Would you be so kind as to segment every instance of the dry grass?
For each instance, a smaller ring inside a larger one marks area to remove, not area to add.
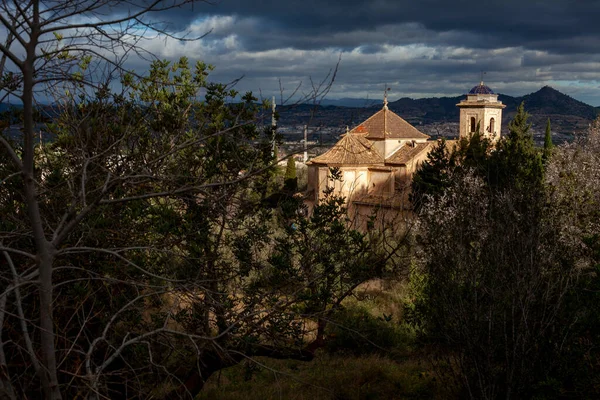
[[[392,348],[383,352],[378,349],[354,352],[346,344],[362,347],[360,340],[332,336],[333,340],[338,342],[335,352],[320,351],[312,362],[257,358],[216,374],[210,378],[199,399],[206,400],[225,400],[242,399],[247,400],[270,399],[320,400],[413,399],[432,399],[441,398],[436,380],[429,371],[429,363],[421,361],[418,355],[411,350],[413,337],[402,323],[402,312],[407,290],[405,283],[374,280],[363,285],[358,289],[355,297],[345,301],[346,315],[345,321],[355,327],[364,326],[366,320],[371,321],[371,327],[383,327],[372,333],[371,339],[391,338]],[[347,315],[360,315],[360,321],[349,321]],[[384,336],[383,329],[388,331]]]
[[[426,365],[414,360],[398,362],[376,355],[359,357],[339,356],[322,353],[313,362],[287,361],[264,359],[257,359],[255,363],[248,363],[234,367],[212,377],[199,398],[203,400],[224,400],[243,399],[247,400],[270,399],[324,400],[400,399],[431,399],[437,398],[435,391],[435,380],[426,370]]]

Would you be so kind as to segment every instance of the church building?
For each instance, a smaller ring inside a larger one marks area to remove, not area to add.
[[[335,194],[346,197],[350,217],[361,216],[368,218],[374,211],[385,210],[389,211],[411,209],[408,196],[413,176],[420,164],[424,161],[435,142],[428,140],[429,136],[421,132],[389,109],[386,95],[383,108],[351,130],[348,130],[332,148],[308,162],[308,189],[306,201],[309,209],[323,199],[327,188],[333,188]],[[500,138],[502,111],[504,106],[490,88],[482,82],[469,91],[464,100],[457,104],[460,110],[459,138],[468,137],[479,128],[480,132],[491,140],[496,141]],[[339,168],[341,180],[332,179],[330,168]]]

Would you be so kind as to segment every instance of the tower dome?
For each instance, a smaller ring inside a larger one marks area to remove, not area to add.
[[[474,87],[470,90],[468,94],[494,94],[494,93],[491,88],[486,85],[481,80],[480,84]]]

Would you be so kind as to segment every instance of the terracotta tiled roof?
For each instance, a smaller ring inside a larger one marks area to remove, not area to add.
[[[428,150],[430,145],[434,142],[426,142],[422,143],[418,143],[412,144],[406,143],[399,149],[393,153],[385,160],[386,164],[406,164],[419,154],[424,151]]]
[[[338,164],[351,165],[374,164],[383,164],[384,160],[382,156],[374,147],[372,142],[359,134],[347,133],[330,149],[321,155],[311,160],[311,163],[320,164]]]
[[[363,134],[369,139],[426,139],[430,137],[422,133],[395,113],[385,107],[350,131],[352,133]]]

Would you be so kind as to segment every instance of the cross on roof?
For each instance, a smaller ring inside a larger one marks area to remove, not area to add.
[[[384,103],[384,109],[388,110],[388,103],[387,94],[389,90],[391,90],[390,88],[386,88],[384,91],[384,100],[383,105]]]

